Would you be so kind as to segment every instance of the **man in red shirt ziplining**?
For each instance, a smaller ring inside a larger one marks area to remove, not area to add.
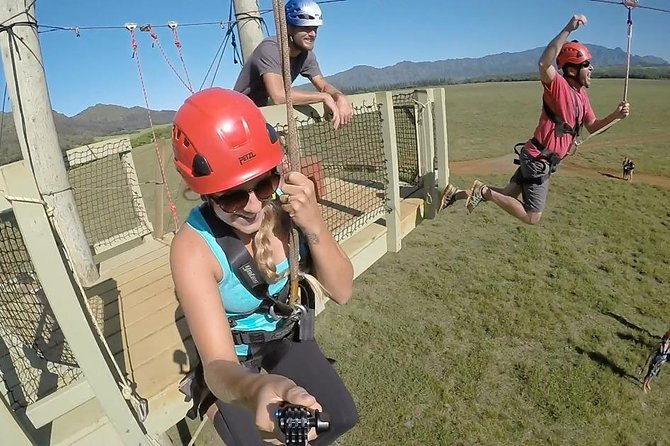
[[[583,125],[592,134],[614,121],[629,116],[629,106],[628,102],[621,102],[614,111],[602,119],[597,119],[590,104],[586,89],[590,87],[592,73],[591,54],[585,46],[577,41],[566,42],[570,33],[586,23],[587,19],[582,15],[574,15],[563,29],[548,45],[543,52],[538,63],[540,76],[543,87],[543,109],[533,137],[525,143],[519,153],[519,167],[504,188],[492,187],[476,179],[470,191],[460,190],[450,183],[441,195],[440,210],[449,207],[457,200],[466,199],[466,209],[470,214],[481,201],[491,201],[522,222],[532,225],[540,221],[546,200],[550,175],[555,171],[559,163],[570,151]],[[553,65],[554,58],[563,75],[559,75]],[[521,202],[517,197],[522,194]]]

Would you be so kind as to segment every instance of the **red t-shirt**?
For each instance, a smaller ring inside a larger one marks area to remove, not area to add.
[[[563,76],[556,75],[550,84],[543,84],[543,99],[556,116],[563,119],[569,126],[574,126],[576,122],[593,122],[596,118],[592,108],[585,88],[574,89]],[[568,133],[560,137],[556,136],[554,123],[546,114],[543,109],[533,136],[548,149],[564,158],[574,138]],[[529,140],[525,146],[526,151],[533,157],[539,156],[539,152]],[[574,114],[577,110],[577,120]],[[577,106],[575,111],[575,100]]]

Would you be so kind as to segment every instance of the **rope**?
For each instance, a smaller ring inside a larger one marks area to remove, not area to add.
[[[160,52],[168,66],[177,77],[182,83],[190,92],[190,93],[194,93],[190,83],[190,80],[186,81],[181,77],[170,61],[157,36],[153,30],[152,25],[148,24],[140,26],[140,31],[147,32],[150,36],[152,40],[152,46],[157,46]],[[174,32],[176,33],[176,24]],[[178,42],[176,39],[176,45]],[[135,49],[136,52],[136,46]]]
[[[164,187],[168,200],[168,205],[175,227],[176,231],[179,227],[179,218],[178,218],[176,206],[172,198],[166,178],[165,171],[153,123],[149,106],[148,97],[143,77],[139,55],[137,48],[137,42],[135,35],[136,24],[132,23],[127,23],[126,28],[130,34],[132,53],[132,58],[135,59],[146,108],[152,133],[157,161],[159,165],[162,183]]]
[[[7,87],[7,82],[5,82],[3,97],[2,104],[2,114],[0,117],[0,150],[2,147],[2,139],[4,128],[5,108],[6,104],[7,92],[8,85]]]
[[[42,205],[45,209],[49,209],[48,205],[44,200],[34,198],[18,196],[11,195],[7,195],[4,190],[0,190],[0,195],[5,199],[10,202],[17,202],[37,204]]]
[[[630,70],[631,48],[633,24],[632,17],[632,7],[628,7],[627,30],[627,51],[625,77],[623,95],[623,101],[627,103],[627,97],[629,84]],[[590,134],[584,139],[577,138],[574,142],[574,149],[568,152],[572,155],[579,146],[583,144],[593,137],[598,135],[606,131],[620,121],[622,119],[614,119],[614,120],[601,128],[595,132]]]
[[[199,88],[199,90],[202,90],[213,67],[216,62],[216,69],[212,78],[210,86],[211,87],[213,86],[221,61],[225,52],[225,48],[228,41],[230,37],[233,32],[231,26],[229,26],[227,31],[222,40],[207,71]]]
[[[186,78],[189,87],[191,87],[191,83],[187,68],[184,60],[181,47],[181,43],[178,36],[177,29],[178,23],[172,21],[168,23],[168,27],[172,30],[173,34],[173,38],[174,44],[177,50]],[[190,88],[191,94],[194,91]]]
[[[287,140],[288,150],[289,172],[299,168],[300,164],[300,156],[297,142],[296,127],[293,112],[293,105],[291,93],[291,85],[290,62],[287,31],[287,27],[285,19],[285,13],[282,0],[273,0],[273,6],[278,43],[281,47],[281,52],[282,72],[285,96],[288,131]],[[298,255],[299,251],[298,244],[298,232],[294,225],[290,234],[289,257],[290,285],[290,293],[289,304],[295,304],[299,300],[298,277]]]

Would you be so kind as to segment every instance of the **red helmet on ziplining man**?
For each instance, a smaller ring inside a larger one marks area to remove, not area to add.
[[[591,54],[585,45],[575,40],[575,41],[565,43],[560,50],[556,59],[557,67],[562,70],[566,64],[579,65],[591,59]]]
[[[282,160],[284,154],[274,128],[266,123],[263,115],[256,105],[246,96],[236,91],[219,88],[209,88],[196,93],[189,97],[179,109],[173,120],[172,142],[175,166],[189,189],[201,195],[207,195],[228,190],[255,178],[275,168]]]

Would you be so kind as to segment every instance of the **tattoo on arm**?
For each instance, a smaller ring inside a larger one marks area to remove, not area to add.
[[[305,236],[309,244],[313,245],[319,243],[319,239],[317,234],[313,233],[304,233]]]

